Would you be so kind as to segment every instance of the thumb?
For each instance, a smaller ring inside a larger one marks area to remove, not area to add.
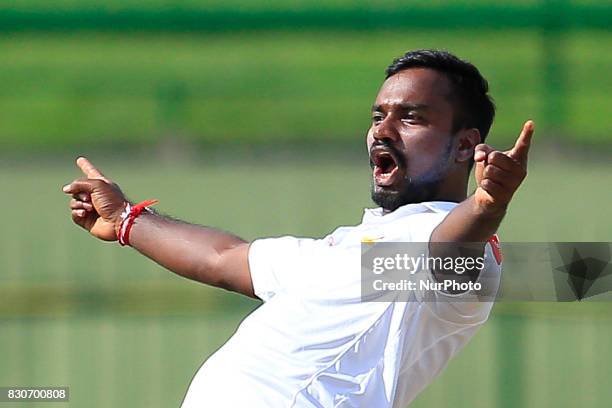
[[[474,161],[478,163],[481,162],[486,162],[486,159],[489,153],[493,152],[495,149],[490,146],[486,144],[480,144],[475,147],[474,156]]]
[[[89,194],[93,193],[95,187],[90,180],[76,180],[69,184],[65,185],[62,189],[64,193],[69,194],[89,193]]]

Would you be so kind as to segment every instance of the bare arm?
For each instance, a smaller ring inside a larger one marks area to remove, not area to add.
[[[220,287],[254,297],[248,262],[248,243],[234,235],[216,229],[190,224],[152,213],[143,213],[136,219],[130,234],[130,245],[141,253],[168,269],[184,277],[214,286]],[[105,177],[86,158],[78,158],[77,164],[88,178],[76,180],[64,187],[63,191],[73,196],[70,205],[73,221],[99,239],[115,242],[121,219],[121,213],[125,207],[127,200],[117,185]]]
[[[449,248],[449,246],[436,246],[435,243],[443,242],[460,243],[473,243],[477,245],[481,254],[486,242],[498,229],[514,194],[526,176],[527,172],[527,157],[534,129],[533,122],[527,120],[513,148],[504,152],[497,151],[485,144],[481,144],[476,147],[474,158],[476,165],[475,174],[477,186],[476,192],[453,209],[434,231],[430,239],[432,250],[436,248]]]
[[[187,223],[171,219],[155,214],[143,214],[135,220],[130,237],[130,245],[146,256],[168,269],[184,277],[210,285],[220,287],[254,297],[252,284],[247,260],[249,244],[241,238],[226,232],[212,228]]]

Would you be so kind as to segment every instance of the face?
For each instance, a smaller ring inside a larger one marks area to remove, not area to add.
[[[422,68],[414,68],[401,71],[387,79],[381,87],[372,110],[372,121],[367,137],[367,146],[370,153],[370,163],[373,170],[372,191],[372,198],[376,204],[388,211],[392,211],[405,204],[436,200],[450,174],[454,170],[456,139],[453,134],[453,107],[449,101],[450,83],[444,75],[430,69]]]

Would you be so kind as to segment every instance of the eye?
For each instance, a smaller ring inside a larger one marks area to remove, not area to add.
[[[384,120],[384,116],[383,114],[379,112],[376,112],[372,114],[372,122],[376,124],[382,122],[383,118]]]
[[[417,124],[421,122],[423,120],[422,119],[418,114],[414,113],[407,113],[402,120],[402,122],[410,124]]]

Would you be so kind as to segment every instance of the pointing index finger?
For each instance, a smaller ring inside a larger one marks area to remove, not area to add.
[[[95,179],[105,179],[104,175],[97,169],[93,165],[87,158],[83,157],[79,157],[76,161],[77,165],[88,178]]]
[[[524,165],[526,164],[528,153],[530,147],[531,141],[534,131],[534,125],[533,121],[529,120],[523,125],[523,128],[514,146],[509,153],[511,157],[517,160]]]

